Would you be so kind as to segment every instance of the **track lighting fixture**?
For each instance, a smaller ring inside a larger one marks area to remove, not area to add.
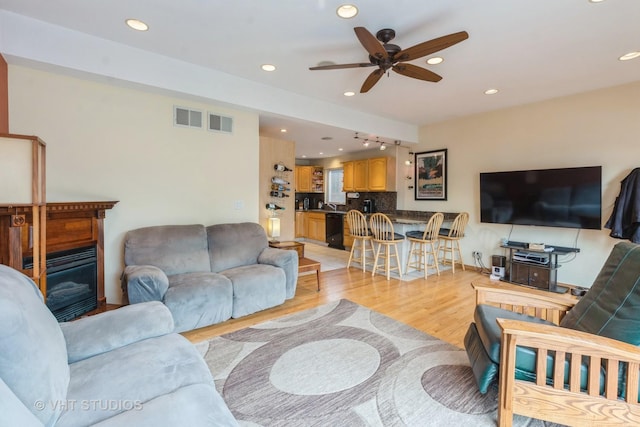
[[[355,132],[354,139],[361,140],[362,140],[362,144],[364,147],[368,147],[371,142],[375,143],[380,144],[380,148],[378,148],[382,151],[386,150],[387,146],[391,144],[391,142],[380,140],[379,137],[375,137],[375,141],[373,141],[368,138],[366,138],[360,137],[358,132]],[[399,146],[401,145],[401,141],[397,140],[394,140],[393,143],[394,145]]]

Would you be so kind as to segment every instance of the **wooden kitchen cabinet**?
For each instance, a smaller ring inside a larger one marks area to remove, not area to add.
[[[318,193],[324,193],[324,172],[322,167],[318,166],[295,166],[295,192]]]
[[[343,192],[351,192],[355,191],[354,184],[354,162],[351,161],[343,163]]]
[[[295,169],[295,192],[311,192],[311,180],[312,166],[296,166]]]
[[[388,157],[381,157],[345,162],[343,164],[343,188],[345,192],[350,191],[391,191],[394,186],[388,185],[390,172],[388,168]]]
[[[360,160],[354,161],[354,179],[353,177],[355,191],[368,191],[368,160]]]
[[[368,164],[368,191],[387,191],[387,157],[382,157],[380,158],[375,158],[369,159]]]
[[[306,212],[296,212],[295,217],[295,237],[306,237],[306,230],[307,226],[306,217]]]
[[[306,238],[323,242],[326,240],[326,219],[324,213],[314,212],[307,212],[306,215],[307,229]]]
[[[353,244],[353,240],[354,240],[350,232],[350,228],[348,222],[345,217],[343,224],[343,244],[346,248],[350,248]]]

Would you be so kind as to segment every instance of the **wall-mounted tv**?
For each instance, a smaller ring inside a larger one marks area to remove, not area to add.
[[[480,173],[480,196],[481,222],[492,223],[592,229],[601,229],[601,166]]]

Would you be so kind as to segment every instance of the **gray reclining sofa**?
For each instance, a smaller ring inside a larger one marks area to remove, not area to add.
[[[189,341],[174,331],[173,319],[168,309],[158,301],[128,306],[70,322],[58,323],[43,301],[42,295],[33,281],[21,273],[4,265],[0,265],[0,398],[0,426],[32,427],[125,426],[147,427],[202,426],[238,426],[237,422],[216,390],[212,376],[201,355]]]
[[[168,307],[174,317],[176,332],[194,329],[236,318],[279,305],[295,296],[298,273],[298,259],[296,251],[292,251],[270,248],[265,231],[258,223],[219,224],[206,227],[202,225],[172,225],[147,227],[129,231],[125,238],[124,254],[126,266],[123,275],[123,289],[131,304],[149,301],[161,301]]]

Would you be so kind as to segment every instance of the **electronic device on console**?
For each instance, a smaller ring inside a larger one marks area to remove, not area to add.
[[[549,263],[549,255],[545,253],[541,253],[521,252],[518,251],[513,254],[513,260],[523,262],[527,262],[536,264],[545,265]]]

